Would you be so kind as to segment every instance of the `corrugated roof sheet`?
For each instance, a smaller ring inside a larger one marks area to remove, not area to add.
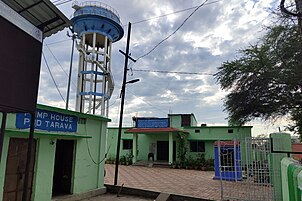
[[[1,0],[6,4],[38,28],[43,32],[44,38],[56,33],[71,25],[70,21],[55,5],[48,0]]]

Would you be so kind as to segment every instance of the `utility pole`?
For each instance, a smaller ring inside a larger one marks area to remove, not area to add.
[[[72,31],[72,35],[70,36],[68,32],[67,31],[67,36],[71,37],[72,37],[72,48],[70,62],[69,76],[68,79],[67,93],[66,102],[66,110],[68,110],[69,102],[70,86],[71,79],[72,69],[73,61],[74,47],[74,43],[76,38],[76,34],[73,31],[74,30],[70,30]]]
[[[119,124],[118,133],[117,148],[116,152],[115,169],[114,185],[117,185],[118,175],[118,171],[120,152],[120,145],[122,128],[123,114],[124,107],[125,91],[126,86],[127,82],[126,83],[127,78],[128,64],[128,59],[130,59],[135,62],[137,61],[135,60],[129,56],[130,37],[131,31],[131,24],[129,21],[128,26],[128,33],[127,38],[126,51],[125,53],[120,50],[120,51],[125,57],[124,70],[122,86],[121,93],[121,103]]]
[[[295,0],[295,4],[296,4],[295,6],[297,11],[295,12],[293,12],[289,10],[288,9],[284,4],[285,2],[285,0],[281,0],[280,4],[280,8],[282,12],[287,14],[293,16],[297,17],[298,21],[298,25],[300,33],[301,41],[302,44],[302,0]]]

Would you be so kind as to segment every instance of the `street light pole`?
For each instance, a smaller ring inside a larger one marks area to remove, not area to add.
[[[122,127],[123,114],[124,106],[125,93],[127,74],[128,66],[129,52],[130,40],[131,28],[131,24],[129,21],[128,26],[128,31],[127,40],[125,57],[124,70],[122,86],[121,93],[121,98],[120,115],[118,131],[117,149],[116,151],[115,170],[114,185],[117,185],[118,173],[118,169],[120,153],[120,146]]]
[[[66,110],[68,110],[69,102],[70,86],[71,79],[72,69],[73,62],[74,46],[76,36],[74,32],[72,30],[72,36],[69,37],[72,37],[72,48],[70,62],[69,74],[68,81],[67,91],[66,104]],[[68,36],[70,35],[68,34],[67,34]]]

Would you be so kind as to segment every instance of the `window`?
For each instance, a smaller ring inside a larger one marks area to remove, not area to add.
[[[234,132],[233,129],[228,129],[228,133],[233,133]]]
[[[123,149],[125,150],[134,148],[133,147],[133,140],[125,140],[127,139],[123,140]]]
[[[191,124],[191,115],[181,115],[181,125],[182,127],[186,126],[190,126]]]
[[[200,133],[200,130],[199,129],[195,129],[195,133]]]
[[[194,140],[195,141],[190,141],[190,151],[193,152],[205,152],[205,143],[204,141],[200,141]]]

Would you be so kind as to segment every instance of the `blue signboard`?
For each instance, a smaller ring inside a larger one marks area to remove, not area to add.
[[[167,118],[137,118],[136,121],[136,127],[139,128],[168,128],[169,126],[169,119]]]
[[[49,111],[37,109],[36,112],[35,129],[50,131],[69,132],[76,132],[77,130],[77,125],[78,117]],[[26,129],[30,127],[31,114],[27,113],[18,113],[16,116],[16,128],[22,129]]]

